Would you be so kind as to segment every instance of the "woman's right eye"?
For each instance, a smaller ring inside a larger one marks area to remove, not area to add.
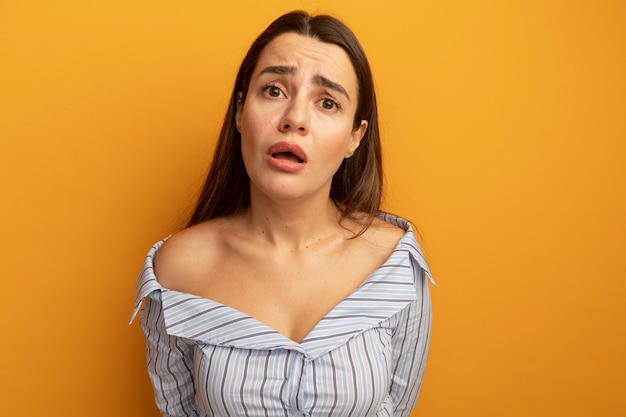
[[[274,85],[268,85],[263,88],[263,89],[266,94],[271,97],[276,98],[280,98],[284,96],[284,94],[282,90],[278,87]]]

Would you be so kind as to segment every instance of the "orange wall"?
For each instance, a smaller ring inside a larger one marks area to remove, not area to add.
[[[237,67],[250,42],[274,17],[292,8],[333,12],[351,25],[367,49],[376,75],[385,135],[389,209],[417,222],[439,287],[433,291],[435,314],[431,355],[416,416],[623,416],[626,411],[626,274],[623,268],[626,236],[626,7],[619,1],[578,2],[550,0],[503,2],[498,0],[389,2],[280,0],[223,2],[49,1],[4,1],[0,7],[0,176],[2,199],[0,218],[0,275],[2,279],[0,381],[3,416],[156,416],[144,364],[142,335],[136,323],[128,327],[136,273],[149,246],[179,224],[205,170]]]

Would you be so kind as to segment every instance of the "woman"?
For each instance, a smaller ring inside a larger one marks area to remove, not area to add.
[[[140,321],[146,337],[148,367],[159,409],[166,416],[408,416],[417,398],[426,360],[430,330],[429,271],[407,220],[380,212],[382,173],[376,101],[369,64],[357,40],[346,26],[332,17],[293,12],[276,19],[255,41],[241,64],[210,172],[187,228],[152,247],[139,277],[135,315],[144,302]]]

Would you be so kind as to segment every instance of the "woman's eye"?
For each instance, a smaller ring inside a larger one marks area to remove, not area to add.
[[[334,110],[339,108],[340,107],[338,103],[334,100],[329,98],[325,98],[321,100],[320,99],[320,104],[323,109],[328,110]]]
[[[283,94],[282,90],[278,87],[269,85],[271,86],[268,86],[264,87],[265,93],[271,97],[278,98],[284,95]]]

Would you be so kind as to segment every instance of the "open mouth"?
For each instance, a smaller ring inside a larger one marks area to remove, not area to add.
[[[268,156],[275,160],[279,160],[292,162],[298,164],[303,164],[307,162],[307,156],[305,152],[299,145],[285,141],[281,141],[272,145],[268,150]]]
[[[272,154],[272,157],[278,159],[287,160],[298,163],[302,163],[305,161],[304,160],[293,153],[288,151],[283,151],[285,152],[277,152]]]

